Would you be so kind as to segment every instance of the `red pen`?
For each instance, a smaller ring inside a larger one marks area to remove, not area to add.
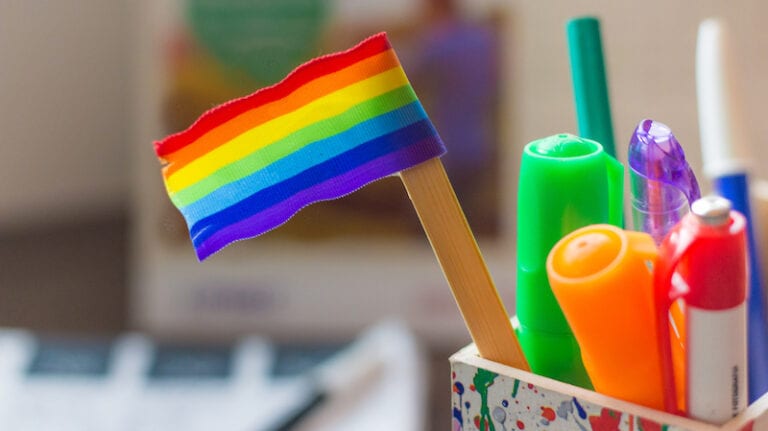
[[[746,305],[748,274],[747,263],[746,220],[741,214],[732,210],[730,200],[710,195],[693,202],[690,212],[673,228],[661,244],[654,270],[657,328],[667,328],[669,308],[675,300],[682,298],[685,303],[685,348],[686,414],[692,418],[719,424],[731,419],[747,406],[747,312]],[[665,395],[665,407],[669,412],[682,413],[678,410],[669,331],[659,330],[658,335]],[[681,280],[672,282],[676,272]]]

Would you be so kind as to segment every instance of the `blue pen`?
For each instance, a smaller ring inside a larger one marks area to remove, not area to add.
[[[635,230],[649,233],[658,246],[670,229],[676,225],[689,210],[691,204],[701,197],[700,190],[693,172],[686,159],[682,148],[667,125],[646,118],[639,123],[630,140],[628,155],[630,171],[633,225]]]
[[[766,322],[765,295],[762,285],[762,271],[755,239],[749,202],[746,147],[747,141],[738,99],[739,93],[735,87],[736,81],[732,73],[733,66],[727,39],[727,28],[718,20],[710,19],[701,23],[699,29],[696,60],[696,75],[698,100],[700,135],[705,174],[712,179],[715,192],[731,201],[734,209],[742,213],[747,218],[747,231],[749,250],[748,346],[749,403],[754,401],[768,391],[768,326]]]

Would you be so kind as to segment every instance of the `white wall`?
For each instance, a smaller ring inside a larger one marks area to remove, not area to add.
[[[126,8],[122,1],[86,0],[46,1],[0,0],[0,229],[31,226],[31,222],[49,222],[116,209],[125,206],[128,177],[126,133],[130,124],[127,117],[128,74],[126,68],[129,59]]]
[[[511,79],[515,115],[512,126],[515,140],[523,144],[531,140],[563,131],[576,132],[576,125],[564,26],[569,17],[590,14],[600,16],[604,44],[617,150],[621,160],[625,161],[630,134],[642,118],[653,118],[670,126],[683,146],[698,175],[702,177],[695,83],[695,49],[698,24],[707,17],[720,16],[730,21],[735,50],[734,55],[740,63],[751,135],[754,140],[753,153],[764,166],[768,153],[768,124],[764,100],[768,95],[768,32],[765,27],[768,4],[759,0],[724,2],[715,0],[691,1],[648,0],[640,2],[623,2],[606,0],[554,2],[521,0],[513,3],[514,63]],[[707,190],[706,181],[699,180]]]

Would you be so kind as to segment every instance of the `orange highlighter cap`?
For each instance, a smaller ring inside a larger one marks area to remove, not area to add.
[[[650,264],[658,252],[651,236],[645,233],[626,231],[610,225],[592,225],[577,230],[563,238],[552,248],[547,260],[547,272],[553,292],[580,346],[585,367],[597,391],[615,397],[658,409],[663,408],[663,393],[654,315],[653,282]]]

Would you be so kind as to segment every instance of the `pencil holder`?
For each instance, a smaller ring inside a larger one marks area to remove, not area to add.
[[[565,383],[480,358],[474,345],[469,345],[456,353],[450,358],[452,373],[452,431],[502,431],[533,430],[618,431],[768,431],[768,394],[761,397],[740,414],[721,426],[714,425],[656,410],[610,397]]]

